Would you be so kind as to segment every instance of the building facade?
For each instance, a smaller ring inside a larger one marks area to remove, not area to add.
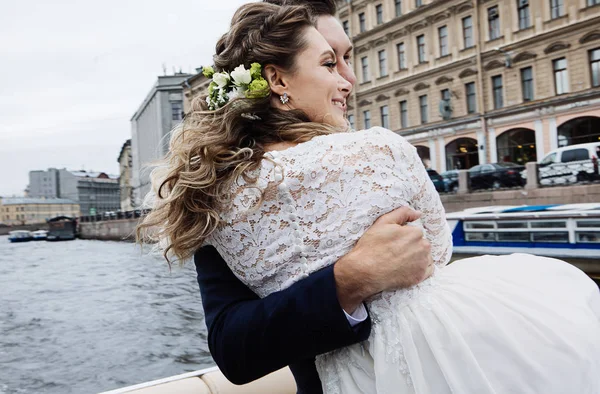
[[[183,89],[184,100],[183,104],[185,114],[191,112],[193,100],[204,94],[208,91],[208,87],[211,81],[211,79],[206,78],[202,73],[202,68],[196,68],[197,74],[190,77],[182,83]]]
[[[59,197],[59,186],[58,169],[50,168],[47,171],[39,170],[29,172],[29,184],[27,190],[27,196],[35,198],[55,198]]]
[[[29,176],[30,180],[28,196],[52,199],[66,199],[80,204],[81,214],[86,215],[101,214],[105,212],[119,211],[121,207],[121,197],[119,181],[119,177],[101,172],[71,171],[66,169],[50,168],[45,171],[40,170],[30,171]],[[35,196],[32,191],[39,192]]]
[[[71,171],[59,169],[60,187],[60,197],[79,202],[81,215],[91,215],[102,214],[106,212],[115,212],[120,210],[120,189],[118,177],[101,172]]]
[[[132,184],[132,162],[131,141],[129,138],[123,145],[117,159],[120,170],[119,182],[120,196],[120,210],[124,212],[130,211],[134,209],[135,203]]]
[[[182,73],[178,73],[171,76],[159,76],[157,82],[153,87],[131,119],[132,181],[134,192],[135,205],[139,206],[150,189],[150,171],[149,167],[152,163],[165,155],[168,149],[170,132],[183,119],[183,88],[181,84],[191,75]]]
[[[68,199],[50,198],[0,198],[0,223],[8,225],[19,225],[44,223],[49,219],[57,216],[80,217],[80,212],[79,203]]]
[[[477,164],[506,161],[522,164],[540,160],[551,150],[561,146],[600,140],[600,0],[353,0],[339,2],[338,17],[354,45],[353,62],[358,81],[349,103],[349,120],[357,130],[376,125],[386,127],[403,136],[416,146],[425,164],[441,172],[452,169],[467,169]]]

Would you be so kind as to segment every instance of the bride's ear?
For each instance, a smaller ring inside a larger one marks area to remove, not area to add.
[[[276,67],[272,65],[266,65],[264,68],[264,72],[265,78],[269,84],[271,91],[281,97],[287,90],[288,86],[286,82],[286,78],[281,70]]]

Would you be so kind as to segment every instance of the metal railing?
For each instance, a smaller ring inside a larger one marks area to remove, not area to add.
[[[82,216],[79,217],[79,223],[98,222],[103,221],[118,220],[139,218],[151,211],[147,209],[137,209],[130,211],[119,211],[105,212],[101,214]]]
[[[600,182],[600,176],[597,158],[576,161],[564,163],[552,163],[545,165],[537,164],[537,176],[540,187],[565,186],[579,184],[583,184],[596,183]]]
[[[567,163],[556,163],[544,166],[534,162],[527,163],[525,169],[509,170],[513,173],[503,175],[490,172],[484,176],[475,177],[471,171],[458,169],[456,178],[446,178],[444,190],[437,190],[442,194],[448,194],[457,193],[462,194],[483,191],[491,191],[517,189],[535,189],[543,187],[596,184],[600,184],[600,172],[597,158],[589,160]]]

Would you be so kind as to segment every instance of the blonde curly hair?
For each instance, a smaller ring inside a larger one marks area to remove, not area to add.
[[[146,198],[144,204],[152,209],[141,221],[136,230],[138,242],[155,242],[170,265],[173,256],[182,263],[190,258],[206,239],[221,224],[220,213],[227,209],[231,201],[234,182],[241,177],[251,184],[254,180],[249,174],[259,168],[268,145],[284,141],[301,142],[309,140],[315,136],[340,131],[329,125],[311,122],[306,114],[297,110],[284,111],[272,107],[270,96],[255,99],[237,98],[216,111],[207,111],[206,96],[196,98],[192,104],[192,109],[180,126],[172,132],[169,151],[165,158],[157,164],[151,174],[152,190]],[[309,10],[302,6],[281,6],[260,2],[245,5],[239,8],[233,17],[230,30],[217,42],[214,60],[215,71],[230,71],[241,64],[248,68],[255,62],[265,65],[273,65],[288,72],[294,72],[296,56],[308,46],[303,34],[306,29],[316,24]],[[253,114],[260,119],[249,117],[242,114]]]

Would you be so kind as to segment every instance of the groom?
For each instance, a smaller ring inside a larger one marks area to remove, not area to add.
[[[403,224],[417,219],[419,214],[407,208],[400,208],[379,218],[349,253],[334,264],[317,272],[285,289],[261,299],[242,283],[232,272],[217,251],[211,246],[201,248],[195,255],[195,262],[208,330],[208,343],[212,356],[223,373],[233,383],[244,384],[288,365],[293,373],[299,393],[323,393],[314,362],[315,356],[366,340],[370,333],[371,323],[363,303],[365,299],[382,291],[407,287],[420,282],[431,274],[433,268],[429,243],[423,238],[421,229]],[[350,63],[352,46],[342,27],[335,17],[336,9],[335,0],[265,0],[277,4],[310,5],[317,20],[317,29],[325,38],[336,53],[338,72],[353,85],[357,82]]]

